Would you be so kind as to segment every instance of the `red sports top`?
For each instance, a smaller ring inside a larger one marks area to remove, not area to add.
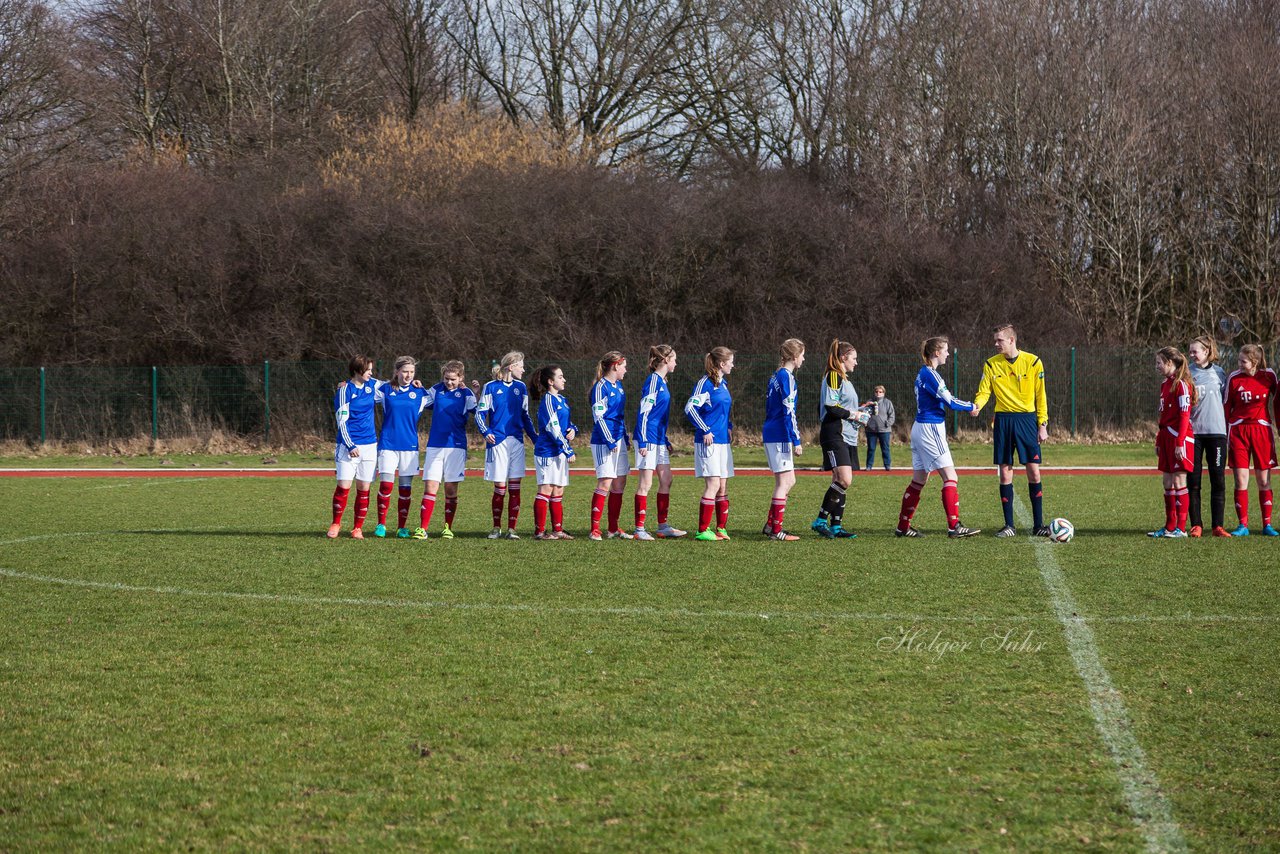
[[[1185,443],[1191,433],[1190,421],[1191,399],[1191,386],[1185,382],[1178,382],[1171,376],[1162,382],[1160,393],[1159,427],[1162,431],[1167,430],[1171,434],[1176,434],[1179,443]]]
[[[1257,370],[1253,376],[1238,370],[1229,376],[1224,403],[1226,418],[1229,427],[1241,424],[1269,424],[1267,408],[1268,400],[1275,400],[1277,396],[1277,377],[1273,370],[1266,368]]]

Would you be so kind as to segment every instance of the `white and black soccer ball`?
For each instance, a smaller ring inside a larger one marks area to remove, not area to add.
[[[1050,533],[1049,538],[1052,542],[1063,543],[1069,542],[1074,537],[1074,526],[1070,521],[1064,518],[1054,518],[1050,524],[1049,529]]]

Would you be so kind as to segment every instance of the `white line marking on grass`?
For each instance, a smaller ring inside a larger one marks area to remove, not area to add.
[[[142,478],[126,479],[121,482],[82,488],[90,490],[116,489],[130,487],[166,486],[172,484],[204,481],[206,478],[190,477],[171,477],[162,479],[148,479]]]
[[[1111,678],[1103,663],[1091,629],[1082,617],[1053,551],[1055,545],[1043,537],[1034,537],[1034,546],[1042,580],[1049,593],[1053,611],[1064,630],[1068,648],[1077,672],[1086,687],[1093,716],[1100,734],[1112,758],[1133,818],[1145,837],[1147,850],[1153,852],[1187,852],[1187,846],[1179,825],[1174,819],[1171,805],[1161,789],[1158,778],[1148,765],[1146,756],[1136,737],[1122,694],[1113,686]],[[1014,502],[1019,524],[1029,527],[1033,521],[1021,496],[1017,495]]]

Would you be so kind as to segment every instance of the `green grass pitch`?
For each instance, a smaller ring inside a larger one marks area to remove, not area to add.
[[[487,541],[489,490],[475,478],[464,482],[457,540],[325,540],[330,479],[0,479],[9,524],[0,550],[0,850],[410,847],[455,850],[1144,850],[1148,843],[1045,582],[1046,553],[1068,587],[1179,837],[1192,851],[1280,847],[1280,609],[1280,542],[1256,536],[1246,540],[1152,541],[1141,535],[1163,519],[1156,477],[1046,476],[1046,509],[1077,524],[1075,542],[1054,546],[988,537],[1001,523],[993,475],[961,477],[961,516],[985,535],[959,543],[944,538],[937,479],[927,488],[916,523],[933,536],[913,542],[889,535],[906,476],[856,478],[847,520],[858,540],[820,541],[806,531],[826,482],[803,476],[788,507],[788,526],[806,534],[799,543],[770,543],[759,536],[772,479],[743,476],[732,481],[731,543]],[[584,533],[591,479],[572,478],[566,518],[572,532]],[[687,475],[677,480],[672,521],[691,527],[699,486]],[[531,527],[533,489],[526,489],[521,530]]]

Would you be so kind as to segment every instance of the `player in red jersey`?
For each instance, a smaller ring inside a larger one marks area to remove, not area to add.
[[[1164,379],[1161,386],[1158,431],[1155,444],[1159,470],[1163,475],[1166,516],[1165,527],[1148,533],[1152,537],[1185,538],[1189,503],[1186,474],[1193,468],[1194,437],[1191,430],[1190,413],[1195,400],[1195,386],[1191,379],[1186,357],[1174,347],[1164,347],[1156,353],[1155,366]]]
[[[1229,376],[1224,404],[1228,431],[1228,453],[1235,480],[1235,504],[1240,525],[1232,532],[1233,536],[1249,536],[1248,513],[1249,464],[1252,457],[1257,479],[1263,524],[1262,533],[1268,536],[1276,536],[1280,534],[1271,524],[1273,496],[1270,484],[1270,469],[1277,466],[1272,423],[1268,417],[1268,399],[1272,404],[1276,419],[1280,421],[1280,384],[1275,373],[1265,365],[1265,353],[1260,345],[1251,344],[1241,347],[1238,358],[1238,369]]]

